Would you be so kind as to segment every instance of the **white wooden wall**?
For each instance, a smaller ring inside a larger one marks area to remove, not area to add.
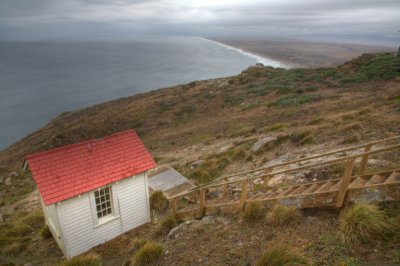
[[[66,252],[62,236],[61,231],[56,205],[57,204],[54,204],[47,206],[44,205],[42,199],[41,200],[42,206],[44,214],[46,224],[47,224],[52,234],[58,245],[65,255]]]
[[[93,213],[94,208],[90,192],[61,202],[61,204],[57,204],[57,208],[59,213],[59,220],[64,242],[66,258],[70,258],[86,251],[93,247],[110,240],[123,233],[150,221],[150,216],[147,186],[147,174],[142,173],[138,175],[121,180],[119,182],[111,184],[114,201],[114,209],[120,216],[106,223],[98,225],[95,218],[96,217]]]

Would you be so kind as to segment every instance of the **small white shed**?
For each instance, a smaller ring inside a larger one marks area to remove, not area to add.
[[[156,166],[155,162],[134,130],[128,130],[104,138],[82,142],[27,156],[25,163],[31,170],[40,194],[45,219],[56,241],[66,257],[70,258],[86,251],[95,246],[117,237],[125,232],[150,221],[149,196],[147,181],[147,171]]]

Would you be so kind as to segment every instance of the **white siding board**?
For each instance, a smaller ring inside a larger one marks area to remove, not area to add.
[[[111,185],[112,189],[114,211],[118,216],[113,220],[103,224],[97,225],[96,217],[93,213],[91,192],[64,201],[56,207],[60,208],[62,229],[64,233],[64,242],[67,252],[64,252],[68,258],[78,255],[97,245],[101,244],[116,237],[124,232],[132,229],[149,221],[148,200],[148,196],[146,184],[146,174],[140,174],[133,177],[129,177]]]
[[[125,232],[136,227],[141,225],[149,221],[147,217],[147,197],[145,181],[145,176],[143,173],[132,178],[125,179],[118,184],[118,195],[120,206],[122,222],[123,230]]]
[[[40,199],[42,206],[43,211],[45,220],[45,222],[48,226],[56,242],[64,254],[65,252],[65,248],[62,236],[61,226],[60,225],[57,213],[56,205],[54,204],[46,206],[43,202],[43,200],[40,196]]]

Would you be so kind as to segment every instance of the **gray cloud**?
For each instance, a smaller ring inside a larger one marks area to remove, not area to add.
[[[35,38],[84,37],[101,36],[105,37],[126,36],[134,34],[182,34],[205,35],[231,35],[238,34],[247,35],[284,36],[322,34],[366,35],[385,36],[394,40],[399,40],[400,18],[400,0],[352,0],[327,0],[323,1],[311,0],[300,0],[296,1],[282,0],[242,0],[193,0],[189,1],[171,0],[55,0],[0,0],[0,38]]]

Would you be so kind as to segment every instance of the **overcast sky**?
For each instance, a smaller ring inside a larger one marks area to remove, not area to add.
[[[364,38],[372,38],[396,41],[400,40],[400,0],[260,0],[117,0],[0,0],[0,39],[82,38],[104,38],[131,37],[140,34],[194,35],[201,36],[250,36],[267,37],[272,36],[285,37],[314,36],[318,35],[329,36],[336,36],[343,35]]]

